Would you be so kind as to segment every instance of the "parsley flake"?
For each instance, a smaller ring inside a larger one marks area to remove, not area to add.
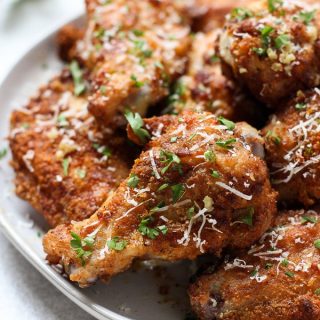
[[[184,188],[183,184],[177,184],[171,187],[172,193],[172,197],[173,203],[175,203],[179,200],[180,200],[183,195],[185,191],[185,186]]]
[[[228,120],[221,116],[220,117],[219,115],[218,120],[222,125],[226,126],[228,130],[233,130],[235,127],[235,123],[232,121]]]
[[[134,113],[130,111],[126,111],[125,114],[125,116],[128,122],[134,133],[139,139],[142,143],[145,143],[150,136],[149,132],[145,129],[143,128],[144,122],[139,113]]]
[[[235,138],[230,138],[232,139],[224,140],[226,141],[220,140],[216,141],[216,145],[217,145],[222,148],[227,149],[232,149],[233,147],[233,145],[231,145],[237,141]]]
[[[123,240],[122,240],[118,237],[113,237],[113,238],[107,241],[107,245],[110,250],[121,251],[125,249],[127,245],[127,241]]]
[[[320,249],[320,239],[318,239],[314,241],[314,244],[315,248]]]
[[[130,188],[136,188],[139,183],[140,179],[139,178],[136,174],[132,173],[131,173],[129,178],[127,184]]]
[[[305,25],[309,25],[312,20],[314,20],[316,14],[316,10],[312,10],[314,11],[308,11],[310,12],[304,11],[300,12],[299,14],[299,18],[302,20]]]
[[[138,88],[140,88],[144,86],[144,84],[141,80],[140,82],[135,75],[131,75],[131,77],[130,77],[133,82],[135,87]]]
[[[283,34],[276,37],[275,42],[275,46],[277,49],[281,49],[282,47],[287,46],[290,42],[290,36],[286,34]]]
[[[210,149],[204,152],[204,157],[206,161],[211,162],[215,162],[216,158],[216,156],[213,150]]]
[[[82,240],[80,236],[73,232],[71,232],[72,241],[71,239],[70,244],[70,245],[72,249],[76,252],[77,256],[81,261],[81,262],[84,267],[85,261],[85,260],[89,258],[92,254],[92,248],[94,243],[94,239],[91,237],[87,237]]]
[[[68,176],[69,168],[71,159],[70,158],[66,158],[62,160],[62,164],[63,172],[64,176]]]
[[[160,153],[160,162],[164,163],[166,165],[161,171],[162,174],[165,174],[170,167],[171,166],[174,164],[176,164],[176,168],[177,166],[179,172],[181,172],[181,167],[180,163],[181,161],[179,157],[175,154],[171,152],[163,150],[161,150]]]
[[[84,83],[83,77],[83,73],[79,66],[78,62],[75,60],[73,60],[69,66],[69,69],[71,73],[73,79],[74,85],[74,93],[76,96],[80,96],[81,94],[85,92],[86,88],[85,81]]]
[[[160,235],[161,232],[164,236],[167,233],[168,229],[165,225],[162,225],[158,227],[154,228],[147,226],[154,221],[154,218],[152,216],[148,216],[148,217],[142,219],[138,227],[138,231],[144,236],[146,236],[151,239],[154,239]]]
[[[0,160],[1,160],[7,155],[8,151],[6,148],[4,148],[0,150]]]
[[[317,218],[315,217],[303,216],[301,219],[301,224],[304,224],[310,222],[308,223],[313,223],[313,224],[317,223]]]

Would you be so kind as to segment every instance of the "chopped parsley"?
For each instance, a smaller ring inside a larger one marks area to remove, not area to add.
[[[256,269],[255,269],[250,273],[250,277],[254,277],[258,274],[258,270]]]
[[[195,211],[195,207],[192,207],[188,209],[187,212],[187,216],[190,220],[194,215]]]
[[[299,17],[305,25],[309,25],[312,20],[314,20],[316,14],[316,10],[312,10],[314,11],[308,11],[310,12],[304,11],[303,11],[299,13]]]
[[[159,209],[165,206],[165,205],[164,201],[161,201],[158,205],[152,208],[149,212],[152,214],[158,211],[159,211]]]
[[[306,108],[306,103],[297,103],[295,106],[296,109],[298,110],[302,110]]]
[[[80,179],[84,179],[86,176],[86,170],[81,168],[77,168],[76,170],[76,174]]]
[[[218,171],[214,170],[212,170],[211,176],[215,178],[219,178],[220,177],[220,173]]]
[[[144,82],[138,80],[136,76],[135,75],[131,75],[131,77],[130,77],[133,82],[135,87],[138,88],[140,88],[144,86]]]
[[[245,216],[241,218],[241,222],[250,226],[253,226],[253,222],[254,208],[252,207],[248,207],[247,211],[248,211],[246,215]]]
[[[164,236],[167,233],[168,229],[165,225],[163,225],[153,228],[148,225],[154,221],[154,219],[152,216],[148,216],[148,217],[142,219],[138,227],[138,231],[144,236],[146,236],[151,239],[154,239],[160,235],[161,232]]]
[[[103,85],[100,87],[100,91],[102,95],[106,95],[107,89],[105,85]]]
[[[271,42],[271,38],[270,36],[273,31],[274,31],[274,28],[270,26],[266,26],[262,28],[260,32],[261,34],[262,47],[258,48],[253,48],[252,50],[260,56],[265,56],[267,52],[267,50]]]
[[[91,237],[87,237],[82,240],[80,236],[73,232],[71,232],[72,240],[70,241],[70,245],[72,249],[76,252],[77,256],[81,261],[82,265],[86,264],[85,263],[85,260],[89,258],[91,256],[92,252],[92,248],[94,243],[94,239]]]
[[[275,11],[283,4],[283,1],[281,0],[268,0],[268,8],[269,12],[273,13]]]
[[[285,274],[286,275],[291,278],[294,278],[294,273],[290,271],[286,271]]]
[[[169,187],[169,184],[167,183],[165,183],[161,185],[158,189],[158,191],[160,191],[164,190]]]
[[[215,162],[216,158],[216,156],[213,150],[210,149],[204,152],[204,157],[206,161],[211,162]]]
[[[289,261],[287,259],[283,259],[281,263],[282,266],[287,267],[289,265]]]
[[[113,237],[113,238],[107,241],[107,245],[110,250],[121,251],[125,249],[127,245],[127,241],[123,240],[122,240],[118,237]]]
[[[279,35],[279,36],[275,38],[275,46],[277,49],[281,49],[282,47],[287,46],[290,42],[290,36],[286,34],[283,34]]]
[[[301,219],[301,224],[304,224],[310,222],[308,223],[313,223],[313,224],[317,223],[317,218],[315,217],[303,216]]]
[[[266,137],[270,140],[276,145],[280,145],[281,143],[281,138],[274,133],[274,132],[269,130],[267,133]]]
[[[130,188],[136,188],[139,183],[140,179],[139,178],[136,174],[132,173],[131,173],[129,178],[127,184]]]
[[[58,126],[63,127],[68,126],[69,124],[69,122],[67,120],[65,115],[63,114],[59,114],[57,118],[57,120]]]
[[[68,176],[70,162],[71,160],[70,158],[66,158],[62,160],[63,175],[66,176]]]
[[[264,268],[267,270],[271,269],[273,265],[270,263],[266,263]]]
[[[170,141],[171,143],[175,143],[177,141],[177,137],[171,137]]]
[[[314,241],[314,244],[315,248],[320,249],[320,239],[318,239]]]
[[[313,292],[317,295],[320,295],[320,288],[318,288]]]
[[[133,34],[138,37],[140,37],[144,35],[144,32],[140,30],[136,29],[131,31],[133,32]]]
[[[216,141],[216,145],[217,145],[222,148],[227,149],[232,149],[233,147],[233,145],[231,145],[237,141],[235,138],[232,138],[230,139],[224,140],[226,141],[220,140]]]
[[[162,174],[165,174],[170,167],[171,166],[174,164],[176,164],[176,168],[178,168],[178,171],[181,172],[181,167],[180,163],[181,161],[179,157],[175,154],[171,152],[163,150],[161,150],[160,153],[160,161],[166,165],[161,171]]]
[[[2,160],[7,154],[8,153],[7,148],[4,148],[0,150],[0,160]]]
[[[128,122],[134,133],[139,139],[142,143],[145,143],[150,136],[149,132],[145,129],[143,128],[144,122],[139,113],[134,113],[130,111],[126,111],[125,114],[125,116]]]
[[[185,186],[184,188],[183,184],[177,184],[171,187],[172,193],[172,197],[173,203],[175,203],[179,200],[180,200],[183,195],[185,191]]]
[[[74,85],[74,94],[77,96],[79,96],[86,91],[86,86],[83,77],[83,73],[79,66],[78,62],[75,60],[73,60],[69,66],[69,69],[71,73],[73,79]]]
[[[220,117],[219,115],[218,120],[222,125],[226,126],[228,130],[233,130],[235,127],[235,123],[232,121],[228,120],[221,116]]]
[[[238,21],[242,21],[253,16],[253,13],[251,11],[244,8],[240,8],[234,8],[231,12],[231,17],[238,20]]]

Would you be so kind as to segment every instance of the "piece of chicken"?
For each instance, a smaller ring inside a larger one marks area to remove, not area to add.
[[[105,141],[92,116],[88,114],[87,107],[88,102],[86,95],[80,95],[79,91],[85,84],[84,79],[79,76],[80,71],[74,63],[72,67],[73,75],[77,73],[78,85],[74,86],[69,70],[65,69],[60,75],[41,88],[37,96],[31,99],[25,107],[14,111],[11,116],[11,122],[10,145],[13,156],[12,164],[16,174],[15,182],[17,195],[26,200],[38,211],[42,213],[51,226],[76,220],[82,220],[89,217],[97,210],[110,194],[129,173],[130,164],[129,157],[125,156],[128,149],[122,137],[114,135],[111,140]]]
[[[252,244],[271,225],[276,209],[276,194],[271,188],[265,163],[259,156],[263,156],[262,140],[255,129],[244,123],[235,124],[222,118],[218,119],[210,113],[198,113],[186,112],[179,116],[167,116],[146,120],[146,127],[157,134],[135,163],[128,179],[123,182],[118,189],[90,219],[69,225],[62,225],[51,231],[44,238],[43,244],[49,263],[62,263],[71,280],[78,282],[82,286],[87,286],[99,278],[106,279],[129,268],[134,259],[160,259],[171,261],[182,259],[193,259],[207,251],[219,255],[224,247],[242,248]],[[131,121],[132,133],[139,137],[145,129]]]
[[[271,119],[269,123],[262,131],[266,141],[266,159],[270,169],[273,184],[280,194],[280,199],[285,202],[294,203],[298,201],[306,206],[311,206],[320,200],[320,89],[314,89],[304,92],[298,91],[295,97],[284,106],[282,110],[276,113]]]
[[[225,72],[242,82],[257,98],[275,108],[279,107],[279,101],[293,94],[300,89],[311,88],[320,84],[320,15],[319,4],[310,4],[306,1],[287,0],[281,1],[274,0],[270,1],[262,0],[246,9],[239,9],[231,11],[218,44],[219,54],[226,66]]]
[[[189,49],[190,39],[189,35],[190,31],[188,16],[171,1],[167,0],[142,0],[138,1],[116,0],[103,2],[95,0],[87,0],[88,24],[83,40],[77,42],[77,58],[91,71],[92,93],[89,98],[89,110],[100,124],[110,129],[121,127],[125,127],[126,123],[124,115],[126,108],[145,115],[149,106],[153,105],[161,99],[168,95],[170,83],[184,72],[187,60],[186,55]]]
[[[212,274],[203,275],[192,284],[189,291],[192,306],[199,320],[213,320],[217,319],[226,320],[267,320],[271,319],[284,320],[320,320],[320,273],[319,269],[320,263],[320,226],[318,222],[320,217],[320,211],[308,210],[281,212],[276,220],[276,226],[264,234],[259,241],[248,250],[239,252],[234,256],[230,257]]]
[[[200,33],[196,34],[192,47],[187,75],[180,78],[176,85],[176,89],[173,95],[170,97],[171,107],[174,113],[178,113],[184,110],[204,111],[208,111],[213,113],[235,121],[245,121],[256,124],[260,124],[263,120],[265,115],[260,106],[257,106],[257,102],[246,94],[234,81],[229,79],[222,74],[222,69],[220,60],[217,56],[215,48],[216,40],[220,33],[220,28],[206,34]]]

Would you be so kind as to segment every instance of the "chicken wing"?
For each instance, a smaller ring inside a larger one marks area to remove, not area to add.
[[[259,156],[263,156],[262,141],[256,130],[244,123],[235,124],[223,118],[218,118],[209,113],[198,113],[186,112],[179,116],[167,116],[146,120],[146,127],[132,125],[131,131],[138,136],[148,128],[156,134],[136,161],[128,179],[123,182],[118,189],[90,219],[70,225],[62,225],[51,231],[44,238],[44,247],[49,263],[62,263],[71,280],[77,282],[82,286],[87,286],[99,278],[106,279],[129,268],[134,259],[161,259],[171,261],[182,259],[193,259],[207,251],[219,255],[224,247],[244,248],[260,237],[271,224],[276,210],[276,194],[271,188],[265,163]]]
[[[266,143],[266,159],[271,171],[272,183],[279,192],[281,200],[292,204],[298,201],[306,206],[311,206],[320,200],[320,89],[314,89],[304,92],[298,91],[295,97],[284,106],[282,110],[278,112],[271,118],[270,123],[262,130]]]
[[[82,220],[92,215],[106,199],[109,195],[129,173],[130,164],[129,159],[123,156],[126,145],[123,138],[115,136],[109,141],[104,140],[101,133],[98,129],[93,117],[88,114],[87,109],[88,102],[86,95],[79,95],[79,89],[84,82],[79,83],[75,87],[68,69],[65,69],[60,76],[55,78],[47,85],[41,88],[39,94],[28,103],[26,107],[17,110],[12,113],[11,120],[10,146],[13,154],[13,166],[16,172],[16,193],[22,198],[30,202],[35,209],[42,213],[51,226],[76,220]],[[73,74],[81,72],[74,63],[72,67]],[[78,73],[78,83],[80,78]]]
[[[149,106],[154,104],[169,93],[168,86],[177,76],[183,73],[187,61],[186,54],[189,48],[189,18],[170,1],[146,0],[135,1],[117,0],[104,2],[93,0],[87,0],[88,24],[83,40],[77,43],[78,59],[91,70],[92,93],[89,99],[89,109],[99,123],[108,128],[125,127],[126,122],[123,114],[126,109],[130,109],[144,116]]]
[[[311,88],[320,84],[320,17],[319,4],[308,4],[308,1],[268,1],[262,0],[246,9],[239,9],[232,11],[226,23],[218,44],[220,56],[225,64],[227,74],[231,74],[245,85],[257,98],[275,108],[279,107],[279,101],[293,94],[300,89]]]
[[[260,124],[263,120],[265,115],[261,106],[257,106],[257,102],[241,89],[241,87],[234,82],[223,75],[220,59],[218,57],[215,49],[216,41],[220,33],[219,28],[207,34],[199,33],[194,37],[187,75],[180,78],[176,86],[176,90],[170,98],[171,107],[176,114],[184,110],[204,111],[208,111],[235,121],[240,121],[245,120],[251,123]]]
[[[196,282],[192,284],[189,292],[193,309],[200,320],[222,319],[227,320],[267,320],[271,319],[284,320],[320,320],[320,279],[319,275],[320,255],[320,226],[318,222],[320,217],[319,211],[295,211],[281,212],[276,221],[276,226],[264,234],[258,242],[247,251],[237,253],[236,258],[230,257],[221,265],[215,273],[201,276]]]

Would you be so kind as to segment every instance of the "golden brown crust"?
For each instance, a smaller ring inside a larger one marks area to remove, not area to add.
[[[38,95],[30,100],[26,107],[14,111],[11,116],[11,122],[10,145],[13,156],[12,164],[17,174],[15,182],[17,195],[30,202],[35,209],[44,215],[46,219],[51,226],[76,220],[81,220],[93,214],[106,199],[111,191],[127,176],[129,168],[129,162],[121,153],[121,148],[124,148],[124,138],[113,136],[113,145],[108,141],[104,140],[93,119],[86,110],[88,102],[85,96],[75,96],[74,87],[68,70],[64,70],[60,76],[53,79],[46,85],[41,88]],[[109,156],[106,148],[111,148]]]
[[[200,320],[224,319],[229,320],[277,319],[282,320],[316,320],[320,318],[320,285],[319,274],[320,252],[315,243],[319,239],[320,231],[320,224],[315,222],[320,218],[319,211],[302,211],[295,211],[281,212],[276,221],[276,227],[267,232],[248,252],[244,251],[238,252],[235,258],[231,258],[222,264],[214,274],[201,276],[190,288],[189,293],[193,309]]]
[[[185,110],[199,111],[197,112],[207,111],[234,121],[248,121],[249,123],[260,124],[264,117],[264,110],[261,106],[244,92],[241,87],[234,82],[223,75],[222,70],[221,62],[216,53],[215,46],[221,30],[217,29],[206,34],[198,33],[193,40],[193,44],[190,56],[189,67],[186,75],[179,79],[175,92],[171,97],[171,106],[175,114]]]
[[[169,94],[168,87],[172,81],[184,72],[186,61],[186,54],[189,48],[190,41],[189,34],[189,21],[187,15],[170,1],[147,0],[135,1],[117,0],[100,5],[96,0],[87,1],[88,19],[88,24],[83,41],[77,42],[78,58],[91,71],[92,93],[89,99],[90,103],[89,110],[96,118],[99,123],[109,128],[124,127],[126,123],[123,114],[126,109],[130,109],[144,116],[149,106],[154,104]]]
[[[136,161],[129,178],[122,183],[118,189],[97,212],[93,217],[82,222],[50,231],[44,238],[44,247],[50,263],[60,261],[70,273],[70,279],[85,287],[98,278],[107,278],[130,267],[133,259],[140,258],[147,259],[151,258],[168,260],[191,259],[206,252],[210,252],[219,255],[224,247],[243,248],[254,242],[271,225],[276,209],[275,203],[276,193],[271,189],[268,177],[268,172],[264,161],[253,154],[260,151],[262,140],[255,129],[241,122],[228,128],[219,122],[215,116],[209,113],[202,114],[186,112],[178,117],[172,116],[171,124],[165,128],[161,136],[155,137],[150,141],[145,150]],[[84,266],[70,246],[70,230],[84,238],[94,233],[94,243],[90,257]],[[111,238],[126,242],[126,246],[120,251],[110,249],[108,242]],[[153,118],[157,125],[162,120]],[[146,124],[152,128],[152,120]],[[168,123],[167,115],[164,122]]]
[[[231,13],[219,41],[219,53],[228,69],[227,73],[231,74],[245,85],[259,99],[275,108],[279,106],[280,100],[289,96],[299,89],[311,88],[320,84],[320,61],[319,57],[320,47],[320,26],[319,21],[320,13],[318,4],[313,5],[293,0],[295,1],[279,1],[268,5],[266,1],[260,1],[245,10],[237,11]]]
[[[270,168],[272,181],[275,188],[279,191],[281,200],[291,204],[298,202],[302,203],[306,206],[310,206],[318,202],[320,198],[320,123],[320,89],[316,89],[304,92],[299,91],[294,98],[290,101],[277,113],[272,117],[269,123],[262,131],[266,141],[266,160]]]

